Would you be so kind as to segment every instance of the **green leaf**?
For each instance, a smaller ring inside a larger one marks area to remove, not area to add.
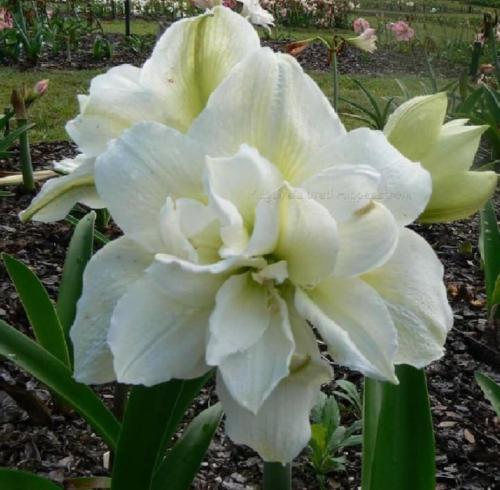
[[[67,366],[70,366],[70,359],[63,331],[54,306],[48,295],[46,289],[31,269],[21,262],[6,254],[2,254],[3,261],[17,291],[35,335],[36,339],[41,346]]]
[[[112,490],[149,489],[156,466],[163,456],[178,425],[192,401],[212,374],[211,372],[203,377],[193,380],[174,380],[151,387],[137,386],[132,389],[127,405],[112,474]]]
[[[120,425],[114,416],[92,390],[87,386],[79,383],[74,380],[68,367],[42,347],[0,319],[0,354],[6,357],[28,372],[55,392],[84,417],[87,421],[112,449],[116,449]]]
[[[477,382],[481,388],[485,396],[491,403],[498,417],[500,417],[500,385],[496,384],[491,378],[481,373],[477,372],[475,374],[475,378]]]
[[[34,124],[26,124],[13,130],[6,136],[0,140],[0,151],[4,152],[8,150],[12,145],[21,135],[34,126]]]
[[[0,488],[4,490],[62,490],[61,487],[53,483],[49,480],[30,473],[18,470],[13,470],[4,468],[0,468]]]
[[[490,200],[481,211],[480,216],[480,249],[484,265],[487,298],[489,310],[494,304],[494,297],[495,285],[500,272],[500,235],[498,227],[497,220],[493,206]]]
[[[184,432],[181,438],[168,453],[165,459],[160,465],[155,474],[151,490],[188,490],[200,467],[207,450],[221,420],[223,414],[221,404],[217,403],[196,416]]]
[[[76,308],[77,302],[81,295],[83,286],[83,273],[87,264],[93,254],[94,226],[96,217],[96,213],[92,211],[82,218],[76,226],[73,233],[66,256],[62,276],[57,304],[57,311],[63,331],[65,341],[72,360],[72,346],[69,336],[69,331],[76,314]]]
[[[362,490],[433,490],[435,486],[435,452],[432,422],[425,375],[423,371],[401,364],[396,370],[400,385],[381,382],[366,378],[365,383],[364,406],[363,453]]]

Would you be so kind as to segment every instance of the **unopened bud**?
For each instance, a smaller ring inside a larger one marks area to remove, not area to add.
[[[46,80],[41,80],[36,83],[34,88],[34,92],[40,97],[44,95],[48,89],[49,81],[48,79],[44,79]]]
[[[22,88],[13,89],[11,96],[11,103],[17,119],[26,119],[27,117],[26,113],[25,96],[25,87],[20,87]]]

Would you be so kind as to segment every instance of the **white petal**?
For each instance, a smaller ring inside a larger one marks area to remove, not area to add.
[[[434,179],[452,174],[458,172],[464,172],[470,169],[474,160],[482,135],[488,127],[486,126],[466,126],[457,124],[457,121],[452,121],[442,126],[440,134],[435,144],[431,146],[429,150],[421,160],[422,164],[431,174]],[[463,123],[467,122],[462,120]]]
[[[242,407],[231,396],[220,374],[217,380],[217,392],[226,413],[226,431],[235,443],[248,445],[257,452],[265,461],[287,463],[293,460],[308,443],[311,435],[310,429],[309,414],[319,395],[321,384],[329,382],[331,378],[331,370],[327,364],[320,359],[316,343],[310,328],[305,324],[292,320],[297,352],[302,359],[295,371],[281,381],[268,397],[256,414]]]
[[[145,63],[140,76],[141,84],[161,96],[162,104],[169,113],[165,123],[182,131],[186,131],[195,117],[203,110],[211,93],[224,79],[235,65],[249,53],[260,47],[259,37],[250,24],[238,14],[224,7],[216,7],[206,14],[176,22],[167,30],[158,42],[150,59]]]
[[[295,346],[289,321],[286,303],[276,293],[272,299],[272,309],[267,329],[260,339],[246,350],[229,355],[218,366],[225,384],[233,399],[237,401],[240,405],[255,414],[260,408],[269,395],[281,380],[289,374],[288,366]]]
[[[312,151],[344,133],[344,129],[338,117],[317,85],[303,71],[299,64],[291,56],[274,53],[266,47],[252,53],[234,69],[225,81],[214,91],[205,109],[194,123],[189,133],[194,139],[206,142],[210,156],[231,156],[237,152],[241,144],[245,143],[257,149],[262,156],[278,167],[286,179],[293,183]]]
[[[281,189],[280,212],[280,235],[278,245],[275,252],[277,257],[287,261],[289,276],[292,282],[306,287],[310,287],[331,274],[334,268],[338,249],[337,230],[335,221],[329,213],[327,209],[313,199],[304,191],[300,189],[294,189],[287,185]]]
[[[362,165],[337,165],[319,172],[300,184],[301,188],[306,190],[311,197],[326,207],[338,224],[351,219],[356,211],[365,207],[376,195],[381,175],[371,167]]]
[[[83,278],[83,293],[78,303],[76,317],[70,333],[74,348],[75,377],[78,381],[88,384],[93,384],[109,382],[115,379],[111,354],[106,341],[112,314],[118,300],[142,275],[153,259],[152,255],[127,238],[120,238],[111,242],[95,254],[90,261],[85,270]]]
[[[355,276],[376,268],[386,262],[393,252],[397,244],[399,236],[399,228],[391,212],[383,205],[372,200],[364,209],[360,209],[352,219],[338,226],[339,249],[334,271],[335,276]]]
[[[448,101],[446,93],[443,92],[431,95],[415,97],[400,105],[390,116],[384,129],[384,133],[392,144],[407,157],[415,161],[421,161],[424,156],[432,145],[434,145],[440,133],[441,127],[446,115]]]
[[[48,222],[60,220],[66,217],[76,203],[79,202],[97,210],[106,207],[96,192],[94,185],[94,159],[85,157],[82,155],[79,159],[79,165],[74,171],[67,175],[48,180],[37,195],[33,200],[28,208],[20,213],[20,219],[24,222],[31,218],[37,221]]]
[[[140,69],[127,65],[122,65],[110,69],[107,73],[98,76],[92,80],[90,88],[90,95],[81,101],[81,115],[66,124],[66,129],[71,138],[76,142],[83,153],[95,157],[105,150],[108,142],[117,137],[125,130],[137,122],[144,121],[163,121],[167,120],[164,102],[156,94],[140,85],[139,80]]]
[[[110,146],[108,150],[98,158],[96,165],[96,186],[99,194],[105,202],[115,221],[127,235],[136,240],[151,250],[157,252],[166,251],[160,235],[160,212],[166,201],[167,196],[190,198],[203,197],[202,173],[204,158],[204,153],[197,143],[174,130],[157,123],[141,123],[128,130]]]
[[[412,162],[405,157],[390,144],[382,133],[365,128],[361,128],[350,132],[320,150],[310,159],[316,167],[317,171],[340,164],[365,165],[373,167],[381,175],[381,179],[376,198],[388,208],[394,215],[399,224],[405,225],[414,221],[424,209],[430,197],[432,189],[431,176],[420,164]]]
[[[119,301],[112,317],[108,341],[114,357],[114,367],[117,377],[120,382],[151,386],[173,378],[188,379],[200,376],[208,369],[205,363],[205,352],[207,331],[210,314],[214,306],[216,292],[226,277],[231,265],[227,263],[214,266],[200,266],[159,254],[142,279],[135,283]]]
[[[247,246],[243,253],[249,256],[254,256],[265,255],[273,252],[277,246],[279,237],[281,189],[280,189],[260,199],[256,206],[254,227]]]
[[[160,212],[160,235],[166,250],[172,255],[181,259],[185,259],[195,263],[198,263],[198,255],[195,249],[181,229],[180,215],[173,200],[168,196],[166,202]]]
[[[271,319],[271,314],[267,289],[253,280],[249,272],[243,274],[231,276],[223,285],[217,293],[215,308],[210,318],[209,339],[207,349],[207,363],[211,365],[218,365],[231,354],[239,353],[246,350],[261,338],[268,327]]]
[[[260,200],[281,186],[283,179],[278,169],[259,154],[258,151],[246,145],[242,145],[239,150],[234,156],[226,158],[207,158],[207,184],[211,191],[219,197],[229,201],[236,207],[247,226],[252,226],[255,219],[255,208]]]
[[[220,237],[220,226],[216,215],[210,207],[204,205],[198,201],[183,198],[176,200],[174,205],[173,200],[169,197],[162,211],[161,224],[161,234],[167,250],[173,255],[181,258],[188,259],[192,262],[207,264],[219,261],[218,251],[222,244]]]
[[[382,298],[367,284],[356,278],[330,278],[312,290],[305,292],[299,288],[296,292],[295,302],[298,312],[314,326],[328,345],[330,352],[337,363],[360,371],[367,376],[382,380],[396,382],[393,363],[397,347],[397,335],[393,322]]]
[[[372,286],[385,301],[397,329],[399,346],[395,362],[409,364],[419,368],[442,356],[445,339],[453,321],[452,312],[448,303],[443,278],[443,268],[435,253],[426,241],[411,230],[403,229],[395,252],[389,261],[382,267],[364,276],[363,279]]]

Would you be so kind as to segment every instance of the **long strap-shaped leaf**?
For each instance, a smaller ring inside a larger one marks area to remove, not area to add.
[[[475,378],[477,382],[481,388],[485,396],[491,403],[499,418],[500,416],[500,385],[496,384],[491,378],[481,373],[477,372],[475,374]]]
[[[137,386],[132,389],[126,409],[112,474],[112,490],[127,490],[134,489],[149,490],[154,470],[164,454],[177,425],[184,415],[187,408],[211,375],[211,373],[203,377],[193,380],[174,380],[151,387]]]
[[[0,468],[0,488],[3,490],[62,490],[61,487],[46,479],[30,473],[18,470],[13,470],[4,468]]]
[[[36,275],[25,264],[6,254],[1,254],[7,270],[17,291],[35,335],[38,343],[54,356],[67,366],[71,365],[65,338],[56,310],[45,288]]]
[[[96,215],[93,211],[83,217],[76,226],[72,236],[66,256],[62,276],[57,304],[57,311],[64,334],[66,343],[72,360],[72,345],[69,338],[69,331],[75,317],[77,302],[81,295],[83,284],[83,273],[85,268],[93,253],[94,227]]]
[[[220,403],[219,403],[205,410],[195,417],[191,423],[184,432],[181,438],[173,447],[159,467],[155,474],[151,490],[188,490],[200,467],[207,450],[221,420],[223,413]]]
[[[481,211],[481,236],[480,234],[481,245],[480,249],[484,263],[485,277],[488,306],[490,309],[500,298],[494,298],[495,286],[497,278],[500,272],[500,235],[498,227],[496,215],[490,200]]]
[[[396,371],[400,384],[394,385],[369,379],[365,379],[363,449],[363,465],[362,490],[435,490],[435,454],[433,430],[426,380],[424,372],[409,366],[402,365],[397,367]]]
[[[117,420],[93,391],[88,386],[78,383],[73,379],[71,371],[59,360],[36,343],[0,319],[0,354],[6,357],[28,372],[55,392],[84,417],[96,432],[101,435],[104,440],[112,449],[116,449],[120,425]]]

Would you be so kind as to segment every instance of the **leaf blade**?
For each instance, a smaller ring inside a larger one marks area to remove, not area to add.
[[[93,253],[94,228],[96,213],[92,210],[79,221],[74,230],[67,252],[60,285],[58,299],[56,307],[59,318],[70,357],[72,360],[72,345],[69,336],[69,331],[75,317],[77,301],[81,295],[83,287],[83,273],[85,268]]]
[[[136,386],[132,389],[126,409],[121,433],[113,469],[112,480],[112,490],[127,490],[131,488],[149,489],[157,462],[162,458],[177,425],[194,397],[206,382],[209,375],[193,380],[174,380],[151,387]],[[144,417],[144,413],[148,413],[148,417]]]
[[[69,354],[61,325],[55,308],[47,293],[46,289],[36,275],[32,272],[30,268],[13,257],[6,254],[1,254],[8,273],[15,287],[33,330],[38,343],[44,348],[67,366],[71,366]]]
[[[394,385],[373,380],[366,378],[365,391],[365,421],[363,445],[363,490],[399,490],[407,487],[408,482],[412,482],[412,490],[429,490],[435,488],[435,454],[433,428],[425,375],[423,371],[406,365],[399,365],[396,370],[400,385]]]
[[[55,392],[85,418],[94,429],[112,449],[116,448],[120,426],[116,419],[92,390],[87,386],[79,383],[74,380],[68,367],[42,347],[0,319],[0,354],[9,359],[28,372]]]
[[[13,470],[5,468],[0,468],[0,488],[7,490],[61,490],[60,486],[56,485],[49,480],[30,473],[19,470]]]
[[[154,478],[151,490],[188,490],[201,464],[215,432],[220,423],[223,413],[220,403],[218,403],[198,414],[193,420],[159,467]]]
[[[475,374],[475,378],[477,382],[482,390],[485,396],[491,403],[498,417],[500,417],[500,385],[496,384],[491,378],[481,373],[477,372]]]

